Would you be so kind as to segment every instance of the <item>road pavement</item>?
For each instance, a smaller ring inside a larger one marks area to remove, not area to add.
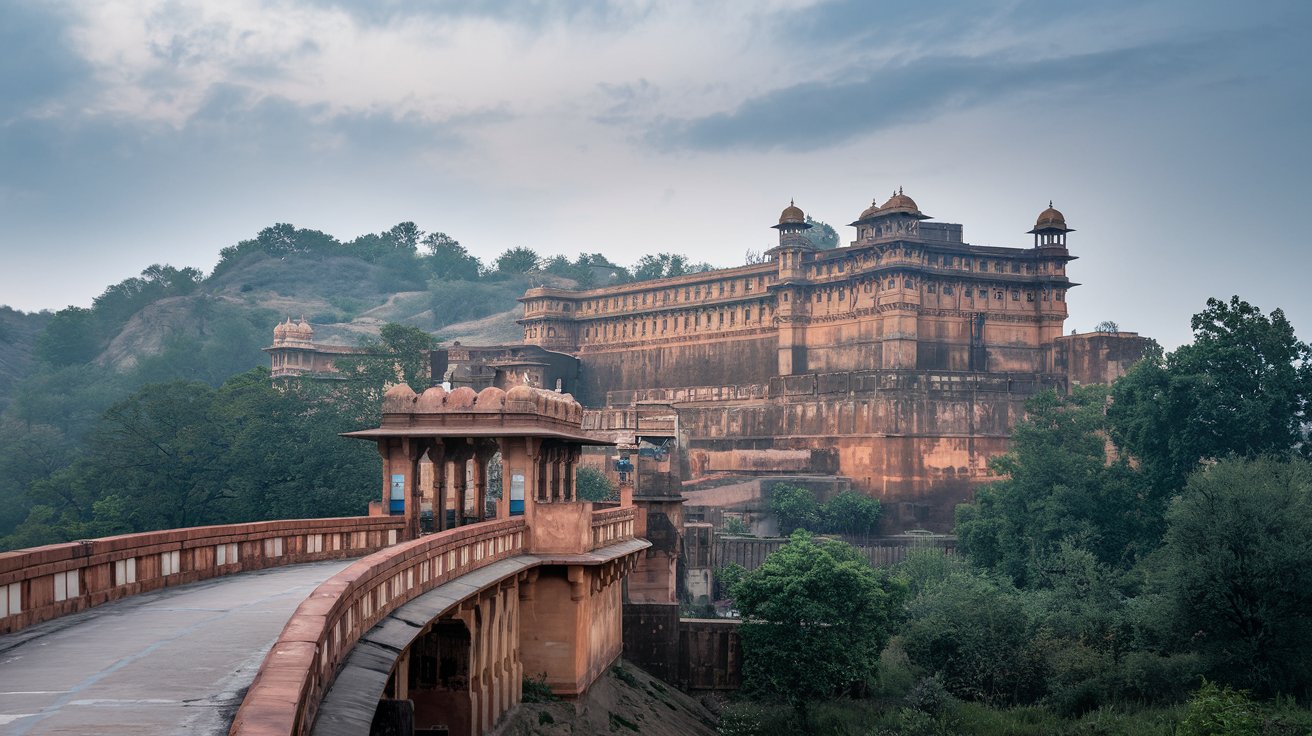
[[[267,652],[293,612],[315,587],[354,560],[342,560],[289,566],[218,578],[131,597],[0,637],[0,735],[29,736],[52,734],[215,734],[226,734],[239,704]]]

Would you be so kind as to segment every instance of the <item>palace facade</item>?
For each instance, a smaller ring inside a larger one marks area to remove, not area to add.
[[[444,348],[432,353],[433,382],[505,389],[521,384],[570,392],[587,408],[584,427],[627,443],[656,442],[669,449],[665,495],[678,493],[677,483],[707,479],[799,475],[841,476],[854,487],[884,500],[888,532],[913,526],[948,531],[954,504],[969,499],[977,484],[991,480],[988,459],[1003,453],[1028,397],[1043,389],[1113,381],[1139,359],[1150,341],[1131,332],[1064,334],[1072,256],[1065,217],[1050,205],[1037,218],[1024,248],[967,243],[961,225],[934,221],[900,190],[881,204],[873,202],[852,221],[856,237],[845,247],[818,250],[805,235],[810,226],[803,210],[790,203],[773,226],[779,241],[757,264],[581,291],[535,287],[523,295],[522,345]]]
[[[818,251],[802,233],[810,227],[801,209],[789,204],[775,226],[779,242],[759,264],[586,291],[537,288],[524,294],[524,343],[578,356],[581,363],[581,395],[588,405],[605,405],[607,392],[765,382],[775,377],[846,371],[938,371],[1033,375],[1061,373],[1057,344],[1067,315],[1065,296],[1075,284],[1068,277],[1067,225],[1061,213],[1049,206],[1032,229],[1033,248],[1013,248],[966,244],[961,225],[931,222],[910,197],[898,191],[882,205],[873,204],[852,222],[858,237],[847,247]]]

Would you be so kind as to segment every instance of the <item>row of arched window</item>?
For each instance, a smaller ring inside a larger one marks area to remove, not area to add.
[[[773,306],[762,301],[747,305],[708,309],[690,310],[645,317],[600,320],[582,327],[582,342],[589,343],[650,337],[670,336],[694,333],[700,331],[758,327],[770,323],[773,317]]]

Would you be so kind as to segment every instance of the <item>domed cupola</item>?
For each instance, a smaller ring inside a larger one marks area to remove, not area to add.
[[[805,236],[805,231],[813,226],[806,221],[805,213],[791,201],[789,206],[782,211],[778,223],[771,227],[779,231],[779,244],[767,251],[766,255],[776,260],[779,265],[781,278],[794,277],[801,273],[801,266],[807,252],[816,250],[815,245]]]
[[[889,199],[882,205],[878,205],[876,200],[850,225],[857,228],[857,236],[859,241],[872,239],[909,236],[915,238],[918,234],[918,221],[931,218],[919,210],[914,200],[900,188],[893,192]]]
[[[914,200],[905,194],[900,186],[899,188],[879,209],[880,215],[886,215],[894,213],[903,213],[917,216],[922,219],[927,218],[919,210]]]
[[[1048,208],[1041,212],[1036,221],[1034,228],[1027,233],[1035,235],[1035,247],[1066,247],[1066,234],[1075,230],[1068,228],[1064,215],[1053,207],[1051,200]]]

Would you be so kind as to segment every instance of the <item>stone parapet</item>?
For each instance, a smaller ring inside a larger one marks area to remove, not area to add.
[[[523,519],[479,523],[420,538],[365,557],[319,586],[298,608],[271,649],[235,717],[230,734],[245,736],[310,734],[319,705],[346,658],[362,636],[400,606],[441,585],[500,560],[523,554],[527,527]]]
[[[350,517],[275,521],[175,529],[107,537],[0,553],[0,634],[6,634],[48,620],[136,594],[219,576],[283,565],[364,555],[396,543],[405,520],[383,517]]]

